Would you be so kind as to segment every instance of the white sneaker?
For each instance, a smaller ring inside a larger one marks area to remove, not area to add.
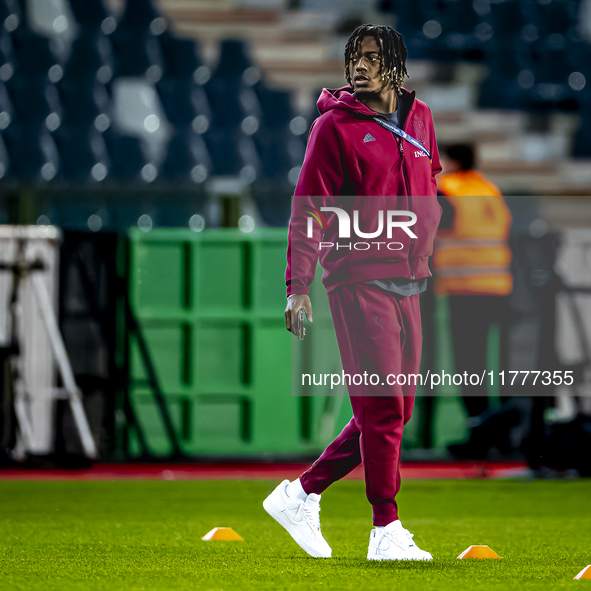
[[[399,519],[378,530],[376,529],[371,531],[367,559],[369,560],[432,560],[432,555],[429,553],[420,549],[413,540],[413,534],[404,528]]]
[[[286,487],[290,484],[289,480],[285,480],[264,500],[263,507],[279,524],[283,526],[301,548],[310,555],[317,558],[330,558],[332,553],[331,548],[322,536],[319,518],[320,507],[319,502],[322,495],[310,494],[305,501],[288,497],[286,493]]]

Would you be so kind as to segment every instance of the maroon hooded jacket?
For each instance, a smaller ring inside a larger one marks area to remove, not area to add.
[[[376,279],[397,278],[417,279],[430,276],[428,264],[441,213],[437,198],[436,176],[441,170],[431,113],[427,105],[416,99],[414,92],[402,91],[400,116],[404,131],[419,141],[430,151],[431,159],[409,142],[400,138],[374,121],[376,114],[354,97],[352,88],[347,86],[336,90],[323,89],[318,102],[319,116],[312,125],[305,157],[293,199],[288,242],[288,263],[286,272],[287,294],[307,294],[314,277],[318,257],[324,270],[323,282],[329,292],[342,285]],[[388,210],[411,211],[417,215],[417,222],[410,228],[417,238],[412,238],[401,228],[393,228],[391,236],[387,236],[387,214]],[[339,221],[335,212],[322,212],[321,207],[338,207],[350,214],[350,238],[339,237]],[[358,237],[354,231],[354,216],[358,216],[358,227],[361,233],[369,234],[379,230],[379,215],[383,216],[383,232],[372,238]]]

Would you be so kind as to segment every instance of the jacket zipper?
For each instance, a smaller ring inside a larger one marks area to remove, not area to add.
[[[410,189],[408,183],[406,167],[404,156],[404,151],[401,138],[396,138],[399,148],[401,156],[402,162],[402,173],[407,193],[407,198],[408,208],[412,213],[412,201],[410,193]],[[411,238],[410,242],[408,260],[409,266],[411,273],[411,279],[415,281],[415,275],[411,260],[412,256],[412,252],[414,244],[414,239]]]

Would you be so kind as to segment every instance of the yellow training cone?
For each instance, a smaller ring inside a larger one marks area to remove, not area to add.
[[[574,577],[574,580],[581,579],[587,579],[591,580],[591,565],[588,565],[579,573]]]
[[[202,540],[207,541],[243,541],[245,540],[230,527],[217,527],[209,531],[206,535],[202,537]]]
[[[496,552],[486,545],[472,545],[463,552],[456,558],[461,559],[466,559],[470,558],[479,559],[496,559],[501,558]]]

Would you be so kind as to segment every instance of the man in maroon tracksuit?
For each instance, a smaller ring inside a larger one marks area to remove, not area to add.
[[[354,417],[310,469],[294,482],[283,481],[262,505],[312,557],[331,557],[331,550],[321,533],[318,515],[320,495],[329,485],[364,463],[367,498],[372,503],[374,528],[370,536],[368,560],[431,560],[431,554],[419,549],[399,521],[396,497],[400,487],[399,465],[403,427],[411,416],[416,386],[413,380],[395,378],[419,373],[422,339],[418,294],[424,290],[429,272],[428,261],[442,210],[438,204],[435,176],[441,170],[430,109],[402,86],[406,71],[406,49],[401,35],[388,26],[361,25],[352,33],[345,50],[345,74],[349,85],[336,90],[323,90],[317,104],[321,116],[314,121],[293,202],[288,247],[286,329],[303,338],[303,312],[312,323],[312,309],[308,292],[318,259],[324,269],[323,282],[327,290],[344,372],[350,375],[379,375],[379,382],[348,385]]]

